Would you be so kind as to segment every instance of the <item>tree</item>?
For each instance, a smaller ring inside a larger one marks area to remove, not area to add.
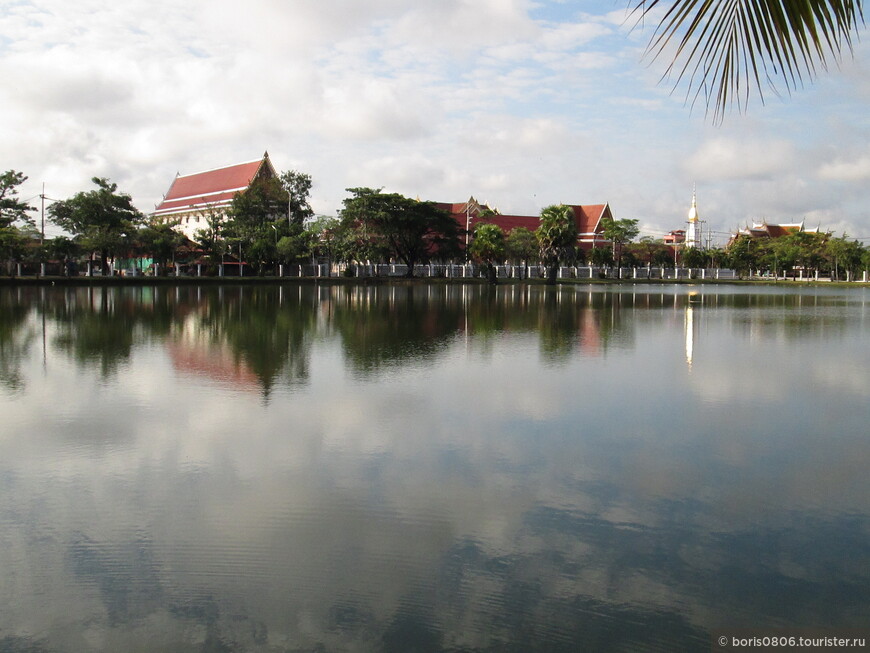
[[[604,237],[612,242],[612,248],[613,257],[616,262],[617,267],[621,267],[623,247],[639,235],[638,220],[634,219],[627,219],[615,220],[610,217],[603,217],[601,223]]]
[[[705,267],[708,259],[704,251],[695,247],[687,247],[683,249],[682,262],[683,267],[688,268],[698,268]]]
[[[93,177],[92,181],[97,186],[96,190],[78,193],[70,199],[56,202],[49,207],[50,220],[68,232],[77,236],[82,247],[91,252],[91,259],[94,251],[100,251],[103,274],[108,273],[108,258],[116,253],[134,233],[137,225],[143,220],[142,214],[133,206],[131,197],[127,194],[117,192],[117,185],[104,178]]]
[[[285,236],[296,235],[301,232],[302,226],[287,219],[290,196],[279,178],[257,178],[245,192],[237,193],[233,199],[229,212],[229,218],[224,230],[225,235],[244,251],[242,257],[253,264],[258,274],[264,274],[265,267],[278,259],[277,245],[280,238]]]
[[[341,216],[343,226],[353,234],[352,250],[357,260],[382,260],[385,256],[399,258],[407,267],[406,276],[413,277],[415,265],[435,258],[448,259],[457,255],[459,250],[459,227],[454,219],[431,202],[423,202],[407,198],[398,194],[385,194],[371,188],[350,188],[351,197],[345,199]]]
[[[309,174],[291,170],[282,173],[279,178],[282,186],[288,196],[288,220],[290,225],[295,225],[301,228],[307,220],[313,217],[314,213],[310,205],[310,192],[312,185],[312,180]]]
[[[847,234],[843,234],[841,238],[833,238],[828,241],[825,248],[828,256],[834,264],[832,279],[840,279],[840,268],[846,272],[846,280],[850,282],[854,274],[860,270],[861,266],[864,249],[860,242],[856,240],[849,241]]]
[[[12,170],[8,170],[0,176],[0,259],[11,261],[18,259],[22,256],[30,239],[30,235],[27,228],[33,229],[33,221],[27,214],[35,209],[18,198],[18,187],[28,179],[23,173]]]
[[[776,92],[776,80],[789,92],[815,77],[818,68],[826,69],[830,58],[838,60],[844,49],[851,52],[853,34],[863,22],[862,0],[709,0],[705,2],[686,0],[664,3],[659,0],[635,0],[635,10],[642,19],[655,9],[667,5],[663,16],[651,38],[648,51],[655,58],[665,52],[674,53],[665,75],[676,77],[676,85],[687,81],[687,96],[693,103],[703,93],[708,113],[712,110],[714,121],[721,121],[724,112],[736,102],[739,111],[745,109],[753,92],[764,102],[763,82]]]
[[[188,242],[187,238],[175,229],[176,224],[172,223],[152,221],[137,232],[137,244],[144,253],[150,254],[156,263],[160,264],[161,269],[165,269],[171,260],[174,264],[177,251]]]
[[[52,239],[46,240],[44,244],[46,255],[50,260],[56,260],[61,262],[64,274],[68,276],[75,260],[81,253],[79,244],[74,240],[64,236],[58,236]]]
[[[523,227],[516,227],[510,231],[505,240],[506,256],[516,264],[522,263],[526,269],[525,274],[528,275],[528,268],[529,262],[536,259],[539,254],[539,248],[537,238],[533,232]]]
[[[348,260],[349,238],[348,230],[343,227],[340,218],[328,216],[319,216],[307,224],[305,230],[307,254],[314,258],[325,258],[330,264],[334,261]]]
[[[206,228],[196,230],[195,235],[195,242],[209,262],[211,266],[215,266],[222,262],[223,258],[227,251],[227,242],[224,236],[225,221],[223,213],[214,208],[209,208],[205,213]]]
[[[538,241],[541,259],[548,268],[547,282],[550,286],[555,284],[560,262],[565,259],[576,246],[577,242],[578,232],[573,209],[566,205],[551,205],[542,209],[540,225],[535,233]]]
[[[474,238],[471,244],[469,253],[473,259],[483,264],[490,284],[497,285],[496,263],[504,260],[506,252],[504,231],[498,225],[487,223],[479,223],[474,230]]]
[[[673,261],[673,255],[670,249],[661,239],[655,239],[650,236],[645,236],[632,246],[639,258],[649,266],[654,265],[661,266],[661,259],[666,258],[672,265]]]
[[[735,270],[741,278],[758,265],[758,248],[754,239],[747,237],[738,237],[729,245],[726,251],[729,265]]]
[[[589,259],[593,265],[601,267],[608,267],[614,265],[613,253],[611,249],[604,247],[594,247],[590,250]]]
[[[13,226],[17,222],[33,224],[32,220],[27,214],[35,209],[17,197],[18,193],[18,187],[28,179],[23,173],[13,170],[9,170],[0,175],[0,230],[4,230]]]

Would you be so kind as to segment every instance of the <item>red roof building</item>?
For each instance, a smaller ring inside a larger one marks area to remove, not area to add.
[[[215,214],[224,215],[236,194],[245,192],[254,180],[261,178],[267,179],[277,177],[267,151],[261,159],[183,176],[177,175],[163,199],[151,215],[156,218],[166,221],[178,221],[180,230],[189,238],[193,239],[196,231],[207,227],[207,216]]]
[[[496,224],[508,235],[514,228],[522,227],[534,232],[540,224],[540,216],[506,215],[479,202],[472,196],[466,203],[435,203],[438,207],[452,215],[462,229],[472,234],[476,225],[481,223]],[[596,205],[570,205],[575,216],[578,232],[578,246],[586,250],[610,243],[603,235],[602,219],[606,217],[612,219],[612,214],[608,203]],[[470,234],[465,241],[466,246],[471,236]]]
[[[686,231],[681,229],[679,230],[674,230],[665,235],[662,240],[667,245],[678,245],[684,243],[686,240]]]
[[[730,237],[729,244],[742,237],[748,237],[754,239],[766,239],[782,237],[790,234],[799,232],[816,233],[821,232],[820,228],[806,228],[804,222],[780,224],[768,224],[765,220],[760,223],[755,223],[750,227],[748,226],[739,230]]]

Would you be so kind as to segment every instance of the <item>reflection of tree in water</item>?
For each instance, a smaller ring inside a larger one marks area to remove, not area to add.
[[[479,288],[472,301],[468,303],[468,324],[469,332],[486,343],[492,334],[505,332],[538,334],[542,356],[547,362],[565,362],[580,352],[590,355],[599,355],[613,343],[623,347],[633,343],[633,328],[625,313],[619,310],[624,307],[619,296],[608,293],[582,293],[569,286],[552,287],[544,286],[506,286],[495,290]]]
[[[24,381],[20,369],[21,363],[28,355],[31,344],[35,337],[34,329],[25,324],[30,313],[33,300],[28,294],[22,297],[17,293],[4,291],[0,291],[0,384],[13,392],[24,390]]]
[[[316,325],[316,313],[311,290],[286,292],[276,287],[196,287],[184,286],[173,288],[138,286],[126,288],[89,287],[64,289],[51,294],[44,310],[56,327],[54,345],[85,367],[97,367],[102,378],[112,377],[130,359],[135,346],[150,341],[163,342],[188,319],[196,323],[195,337],[206,347],[228,347],[238,363],[242,363],[255,375],[267,395],[279,379],[289,384],[304,382],[308,377],[310,342],[308,335]],[[26,304],[21,305],[26,314]]]
[[[452,301],[446,301],[442,293],[431,294],[428,286],[398,285],[386,286],[336,288],[330,299],[331,326],[340,334],[347,362],[353,371],[367,375],[385,367],[411,361],[429,361],[447,349],[452,337],[458,330],[461,323],[461,305]]]
[[[137,303],[122,298],[115,290],[103,287],[89,287],[66,290],[64,301],[53,301],[49,309],[57,326],[57,334],[54,339],[54,344],[59,350],[70,354],[75,361],[84,367],[98,367],[101,378],[108,378],[114,375],[120,366],[130,359],[133,344],[136,340],[135,330],[140,318]]]
[[[243,364],[257,377],[265,395],[269,395],[276,382],[292,385],[306,382],[309,376],[310,351],[313,332],[316,326],[316,309],[312,287],[285,289],[273,286],[253,287],[238,286],[210,290],[200,297],[194,318],[199,333],[216,348],[228,346],[237,364]]]

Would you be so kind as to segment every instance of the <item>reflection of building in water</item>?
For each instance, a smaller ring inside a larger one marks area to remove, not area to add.
[[[689,293],[685,314],[685,349],[686,361],[690,371],[694,360],[694,349],[697,342],[697,320],[698,316],[694,314],[696,308],[700,307],[701,301],[701,296],[695,292]]]
[[[257,377],[247,364],[233,353],[227,343],[213,340],[205,329],[200,328],[196,316],[188,316],[173,340],[168,342],[167,349],[174,369],[180,374],[204,379],[232,386],[237,389],[258,391],[262,388]]]
[[[689,367],[691,369],[693,361],[694,347],[694,342],[695,338],[694,333],[694,320],[693,309],[690,304],[686,309],[685,318],[685,342],[686,360]]]

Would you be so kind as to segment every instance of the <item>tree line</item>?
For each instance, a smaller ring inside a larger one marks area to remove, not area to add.
[[[315,216],[310,203],[311,175],[291,170],[272,178],[255,180],[246,192],[237,194],[228,209],[204,211],[204,228],[197,231],[192,242],[177,230],[178,221],[148,218],[133,206],[131,197],[105,178],[92,178],[95,188],[49,206],[48,219],[69,234],[42,241],[31,216],[36,209],[18,198],[17,187],[27,179],[22,173],[10,169],[0,177],[0,258],[8,262],[64,261],[66,270],[76,261],[101,266],[103,274],[108,273],[110,260],[151,258],[164,273],[171,264],[196,262],[212,273],[225,261],[243,262],[259,275],[273,274],[277,265],[314,261],[350,264],[395,262],[404,264],[410,277],[417,264],[433,262],[476,262],[492,284],[497,281],[496,266],[509,262],[525,269],[532,265],[545,265],[547,280],[554,284],[560,265],[592,265],[602,267],[722,267],[736,269],[739,274],[810,275],[828,271],[832,278],[849,280],[870,267],[870,250],[856,240],[819,233],[798,232],[772,239],[737,238],[725,249],[672,248],[656,238],[639,237],[638,220],[603,218],[600,233],[607,245],[585,250],[578,246],[578,231],[572,207],[552,204],[541,211],[539,227],[533,231],[519,226],[506,234],[497,224],[481,220],[468,235],[469,247],[464,251],[466,233],[452,216],[434,204],[371,188],[350,188],[337,217]]]

